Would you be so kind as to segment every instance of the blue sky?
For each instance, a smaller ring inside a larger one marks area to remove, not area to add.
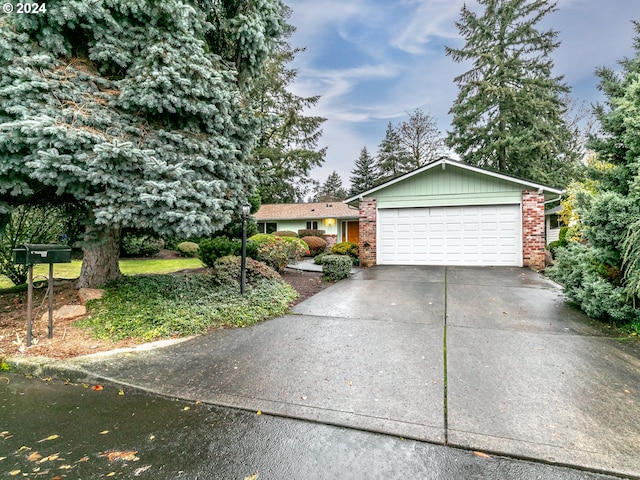
[[[376,153],[389,121],[396,124],[407,118],[407,113],[419,107],[436,119],[443,136],[450,128],[451,119],[448,112],[457,94],[457,87],[452,79],[466,70],[467,65],[454,63],[444,52],[444,46],[461,47],[462,43],[455,25],[465,0],[283,0],[294,10],[290,22],[298,29],[290,41],[293,47],[307,47],[297,58],[292,66],[298,70],[298,77],[291,90],[302,96],[321,95],[321,101],[308,113],[325,117],[321,145],[329,147],[324,165],[312,171],[312,177],[323,182],[334,169],[342,176],[344,186],[348,186],[350,171],[364,145],[372,155]],[[577,104],[585,101],[587,105],[602,100],[594,73],[597,67],[617,68],[617,61],[633,54],[633,20],[640,21],[640,2],[636,0],[559,0],[557,11],[547,16],[540,28],[551,28],[559,32],[560,47],[553,54],[556,75],[563,75]],[[476,0],[466,0],[467,7],[478,10]]]

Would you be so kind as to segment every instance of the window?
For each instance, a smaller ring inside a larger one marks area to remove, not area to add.
[[[306,222],[306,228],[309,229],[318,229],[318,222],[316,221],[308,221],[310,222]]]
[[[259,233],[263,233],[270,234],[276,231],[277,231],[277,223],[273,222],[258,222],[257,225],[258,231]]]
[[[560,228],[566,225],[564,223],[561,219],[559,215],[553,214],[551,215],[550,216],[550,229],[554,229]]]

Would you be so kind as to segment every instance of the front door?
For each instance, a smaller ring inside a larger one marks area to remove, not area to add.
[[[359,242],[359,221],[347,221],[347,241],[358,244]]]

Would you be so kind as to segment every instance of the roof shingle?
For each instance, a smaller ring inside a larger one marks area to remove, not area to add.
[[[289,204],[268,204],[262,205],[258,211],[253,215],[258,221],[273,220],[277,220],[314,219],[325,218],[348,219],[357,218],[359,214],[359,210],[348,206],[339,200],[334,202],[305,203]]]

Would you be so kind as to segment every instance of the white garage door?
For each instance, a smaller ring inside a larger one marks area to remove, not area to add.
[[[431,265],[522,266],[521,218],[520,205],[485,205],[476,206],[382,209],[378,209],[378,264]]]

